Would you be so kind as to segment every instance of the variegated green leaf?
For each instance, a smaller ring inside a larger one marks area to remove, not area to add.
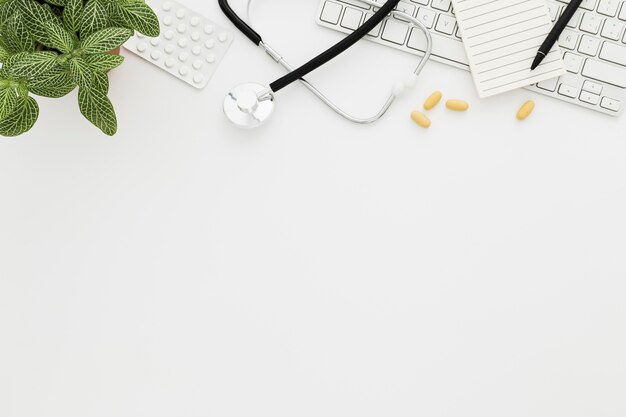
[[[89,88],[93,81],[94,76],[94,72],[86,61],[80,57],[74,57],[68,61],[69,74],[74,83],[83,88]]]
[[[5,136],[17,136],[24,133],[32,128],[38,117],[39,113],[39,108],[34,98],[27,96],[22,96],[17,99],[16,104],[10,113],[5,118],[0,121],[0,135]]]
[[[100,30],[81,40],[80,46],[84,54],[91,54],[107,52],[112,50],[118,47],[129,39],[133,32],[129,29],[123,28],[112,27]]]
[[[81,16],[82,11],[83,7],[83,0],[65,0],[65,6],[63,10],[63,23],[65,27],[69,30],[74,33],[78,32],[80,28]]]
[[[17,95],[16,91],[12,88],[5,88],[0,90],[0,120],[4,119],[7,115],[11,113],[17,103]]]
[[[108,25],[108,14],[105,6],[102,0],[88,0],[83,9],[82,10],[80,21],[80,38],[84,39],[90,35],[104,28]]]
[[[64,0],[44,0],[48,3],[55,6],[65,6],[66,1]]]
[[[22,16],[17,12],[6,20],[3,27],[1,29],[1,38],[3,46],[6,47],[7,51],[14,53],[23,52],[33,52],[35,49],[35,43],[29,32],[29,31],[24,23]]]
[[[117,130],[117,121],[114,109],[109,99],[105,93],[96,89],[84,88],[80,88],[78,95],[79,105],[81,112],[89,121],[102,130],[102,132],[110,136],[114,135]]]
[[[0,42],[0,63],[4,63],[8,58],[11,54],[4,45]]]
[[[20,58],[15,60],[9,68],[9,71],[12,75],[29,79],[36,77],[43,74],[57,66],[58,66],[58,56],[55,52],[49,51],[44,51],[42,52],[37,52],[22,54],[20,54]]]
[[[48,44],[48,22],[59,24],[61,23],[59,19],[52,11],[52,10],[48,4],[41,4],[36,1],[23,0],[19,2],[19,9],[23,16],[23,20],[31,35],[35,40],[45,45]]]
[[[121,16],[121,9],[119,8],[116,0],[113,0],[106,3],[106,9],[108,14],[109,22],[110,26],[131,28]]]
[[[0,24],[4,23],[9,18],[14,15],[18,8],[18,2],[23,0],[0,0]]]
[[[7,58],[3,64],[2,68],[0,70],[4,75],[2,76],[9,76],[11,75],[10,68],[17,62],[25,58],[29,53],[27,52],[19,52],[21,53],[12,54]]]
[[[84,55],[83,58],[90,66],[94,71],[101,72],[107,72],[121,65],[124,60],[124,57],[107,53],[101,53],[99,54]]]
[[[126,24],[126,26],[135,30],[147,36],[156,37],[160,34],[160,27],[158,18],[152,9],[142,0],[131,0],[129,1],[119,1],[115,3],[116,13]]]
[[[94,75],[94,79],[92,85],[92,89],[94,89],[103,93],[104,94],[108,94],[109,88],[109,80],[107,74],[106,74],[102,72],[95,72]]]
[[[63,97],[75,89],[77,85],[70,76],[68,70],[60,67],[57,67],[52,70],[44,74],[29,84],[29,90],[34,94],[41,96],[55,98]]]
[[[71,52],[74,48],[77,41],[74,34],[69,32],[62,26],[52,22],[46,22],[45,26],[48,34],[47,39],[47,43],[43,44],[49,47],[56,49],[66,54]]]

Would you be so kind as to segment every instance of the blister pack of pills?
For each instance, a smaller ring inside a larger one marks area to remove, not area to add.
[[[154,10],[159,18],[161,33],[159,37],[151,38],[137,33],[124,44],[125,48],[189,84],[199,89],[204,88],[214,73],[229,47],[233,38],[232,34],[208,19],[191,10],[180,3],[170,0],[148,0],[147,2]]]

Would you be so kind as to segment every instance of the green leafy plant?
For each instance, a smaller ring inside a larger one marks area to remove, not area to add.
[[[153,10],[142,0],[0,0],[0,136],[17,136],[31,129],[39,116],[39,107],[32,95],[59,98],[78,88],[78,102],[81,113],[92,123],[108,135],[113,135],[117,130],[117,117],[108,96],[109,84],[107,73],[121,64],[124,58],[111,52],[120,46],[137,31],[147,36],[154,37],[159,35],[159,21]]]

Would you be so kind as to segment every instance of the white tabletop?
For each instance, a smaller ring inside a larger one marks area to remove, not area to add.
[[[297,84],[277,93],[276,112],[270,123],[258,131],[237,131],[222,117],[221,100],[232,86],[246,81],[271,82],[284,72],[239,33],[218,72],[204,91],[196,91],[124,50],[126,64],[111,73],[111,98],[118,112],[119,132],[113,139],[102,135],[79,115],[75,94],[59,100],[39,100],[42,114],[34,130],[20,138],[0,140],[0,414],[4,417],[160,417],[183,416],[248,417],[348,417],[416,416],[433,417],[623,417],[626,413],[626,123],[523,90],[480,101],[468,73],[436,63],[428,64],[418,86],[397,102],[383,120],[373,126],[357,126],[340,119]],[[375,109],[397,78],[406,76],[416,57],[364,42],[309,77],[345,107],[364,113]],[[258,1],[254,18],[265,39],[298,65],[343,36],[314,25],[317,2]],[[435,89],[472,103],[469,113],[452,113],[441,105],[429,114],[434,124],[427,132],[411,122],[408,115]],[[231,29],[214,1],[186,0],[188,5]],[[516,109],[529,97],[537,102],[536,112],[523,124],[515,120]]]

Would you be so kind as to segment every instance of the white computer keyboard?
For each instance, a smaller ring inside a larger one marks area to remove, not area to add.
[[[621,114],[626,104],[626,6],[624,0],[583,0],[580,8],[570,22],[559,41],[568,73],[560,77],[528,87],[528,89],[613,116]],[[467,59],[451,5],[451,0],[406,0],[400,2],[397,8],[421,20],[431,31],[433,42],[432,59],[469,71]],[[321,0],[317,16],[317,24],[349,34],[374,13],[373,8],[357,0]],[[409,27],[408,23],[395,17],[389,17],[365,37],[372,41],[417,55],[423,54],[425,40],[419,30]],[[569,0],[546,0],[553,22],[562,13]]]

